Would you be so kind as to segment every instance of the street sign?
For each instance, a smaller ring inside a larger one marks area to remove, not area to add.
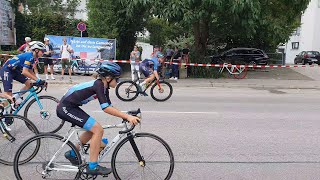
[[[77,29],[82,32],[86,30],[86,24],[82,22],[80,22],[79,24],[78,22]]]

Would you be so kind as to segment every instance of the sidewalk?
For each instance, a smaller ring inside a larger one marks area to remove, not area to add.
[[[271,88],[284,89],[288,88],[301,89],[320,88],[320,81],[312,80],[294,80],[262,79],[240,79],[242,80],[234,79],[197,79],[192,78],[188,79],[170,80],[165,80],[171,83],[175,87],[220,87],[237,88],[235,87],[242,88]],[[93,80],[93,76],[72,76],[72,82],[70,82],[68,76],[64,76],[64,80],[60,80],[62,75],[55,75],[56,80],[48,80],[47,82],[50,84],[76,84],[88,81]],[[121,78],[121,81],[125,80],[129,80],[129,78]],[[45,77],[40,76],[43,78]]]

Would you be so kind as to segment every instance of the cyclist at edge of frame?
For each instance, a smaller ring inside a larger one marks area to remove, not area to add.
[[[27,52],[16,56],[8,60],[4,65],[0,71],[0,75],[2,79],[4,89],[4,93],[7,95],[12,96],[13,79],[14,80],[26,85],[21,89],[21,91],[30,89],[32,85],[31,79],[32,80],[34,80],[39,86],[44,85],[45,85],[46,81],[42,80],[35,75],[33,71],[33,66],[37,58],[42,57],[45,50],[45,46],[42,42],[38,41],[33,41],[29,43],[29,44],[31,51],[32,52]],[[18,100],[22,94],[23,96],[23,93],[18,93],[13,96],[14,99]]]
[[[158,73],[158,67],[164,62],[165,58],[163,54],[159,53],[156,53],[158,54],[150,59],[146,59],[141,62],[139,66],[139,70],[143,73],[146,78],[145,79],[140,85],[138,85],[140,93],[141,92],[143,92],[150,82],[156,78],[158,85],[161,85],[159,83],[160,77]],[[142,95],[147,96],[148,96],[145,91]],[[160,86],[158,87],[162,88]]]
[[[112,106],[109,96],[109,88],[115,88],[121,73],[121,68],[118,64],[110,62],[102,62],[94,75],[95,80],[78,84],[70,88],[60,101],[56,111],[58,117],[82,128],[86,130],[80,137],[80,142],[84,144],[90,141],[90,159],[84,173],[92,175],[106,175],[112,172],[111,168],[102,167],[97,162],[104,131],[101,125],[92,117],[80,108],[83,104],[86,104],[90,101],[98,99],[102,110],[106,113],[127,120],[132,124],[136,124],[141,120],[137,117],[129,115],[118,110]],[[74,165],[78,165],[78,158],[73,150],[65,152],[65,158],[69,160]],[[78,150],[80,148],[78,143],[77,148]]]

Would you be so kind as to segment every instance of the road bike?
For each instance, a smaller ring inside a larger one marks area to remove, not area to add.
[[[39,93],[43,90],[47,90],[47,85],[39,86],[35,83],[33,83],[31,89],[15,92],[12,94],[20,94],[29,93],[24,100],[20,103],[16,109],[11,112],[11,113],[15,115],[18,114],[21,109],[25,106],[24,113],[24,117],[31,120],[41,132],[45,133],[46,132],[50,132],[54,133],[58,131],[63,127],[64,121],[57,117],[56,112],[56,108],[59,101],[58,99],[52,96],[42,95],[43,96],[38,96]]]
[[[0,102],[1,106],[0,107],[0,130],[2,135],[0,138],[0,163],[7,165],[13,165],[14,156],[21,144],[31,137],[39,133],[37,128],[31,121],[24,117],[19,115],[10,114],[6,114],[5,111],[10,111],[12,106],[8,100],[0,98]],[[31,155],[20,159],[18,163],[23,163],[29,161],[33,154],[29,154]],[[8,106],[4,106],[5,103]]]
[[[220,67],[219,72],[219,74],[222,74],[225,68],[226,69],[231,77],[232,74],[234,78],[239,79],[243,79],[245,78],[247,74],[247,70],[248,70],[246,66],[244,65],[234,65],[226,63],[222,63],[224,64]]]
[[[144,91],[139,91],[139,88],[140,80],[138,77],[138,71],[134,69],[134,73],[135,79],[134,81],[130,80],[126,80],[119,83],[116,88],[115,91],[116,91],[116,95],[120,100],[125,101],[132,101],[137,98],[140,93],[141,95],[146,92],[151,87],[150,92],[151,96],[154,100],[162,102],[167,100],[171,97],[173,93],[173,89],[170,83],[163,80],[160,80],[158,83],[155,78],[151,83],[147,84],[147,85]]]
[[[40,179],[96,179],[97,176],[87,175],[85,171],[87,164],[87,154],[90,144],[81,145],[79,138],[79,132],[84,131],[82,128],[76,128],[73,124],[65,137],[50,133],[37,135],[31,138],[21,145],[16,154],[14,160],[14,174],[18,180],[24,179],[26,180],[31,179],[35,180]],[[174,168],[174,156],[171,149],[167,143],[160,137],[150,133],[134,133],[135,126],[130,124],[124,119],[121,124],[103,126],[103,129],[119,128],[123,129],[117,133],[119,134],[99,153],[98,164],[105,163],[104,159],[111,151],[115,146],[111,159],[111,167],[115,179],[163,179],[168,180],[172,176]],[[64,157],[64,153],[70,150],[74,150],[78,162],[73,162],[74,166]],[[141,111],[139,110],[126,112],[131,115],[141,117]],[[76,136],[76,140],[80,147],[79,151],[70,140],[74,136]],[[23,158],[32,154],[32,158],[29,162],[19,163]],[[36,148],[40,142],[40,149]]]

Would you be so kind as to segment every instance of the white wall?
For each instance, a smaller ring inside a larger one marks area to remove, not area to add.
[[[320,0],[311,0],[308,6],[308,7],[301,18],[300,36],[295,35],[291,36],[290,40],[288,42],[287,41],[285,53],[286,51],[286,63],[291,64],[293,64],[295,56],[302,51],[309,51],[311,50],[320,51]],[[292,42],[299,42],[299,49],[292,49]]]
[[[147,59],[145,58],[150,58],[153,51],[153,46],[148,43],[138,42],[137,41],[136,45],[141,46],[143,50],[142,52],[141,59],[142,60]]]

